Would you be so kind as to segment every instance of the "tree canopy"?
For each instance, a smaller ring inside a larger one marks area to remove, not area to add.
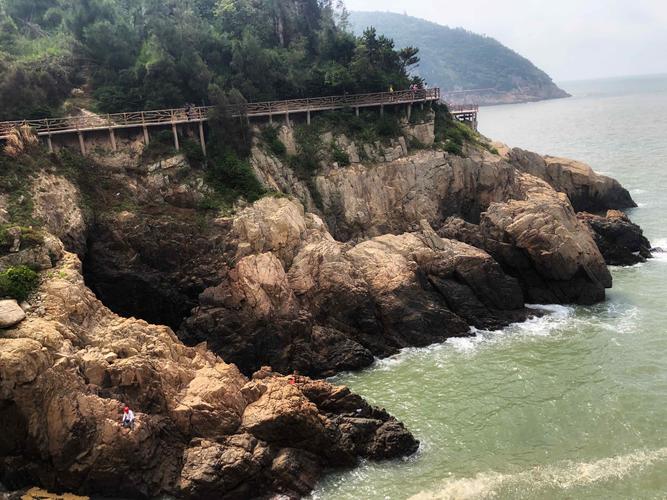
[[[100,112],[112,112],[211,103],[219,93],[234,89],[247,101],[282,99],[334,94],[381,91],[410,85],[409,69],[419,61],[416,48],[397,50],[392,40],[371,29],[356,37],[345,30],[347,13],[339,0],[0,0],[0,119],[36,118],[61,113],[63,102],[79,87],[88,100],[87,105]]]

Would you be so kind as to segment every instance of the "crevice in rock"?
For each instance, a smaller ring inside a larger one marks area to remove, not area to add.
[[[86,284],[103,304],[120,316],[143,319],[149,323],[167,325],[176,332],[197,302],[197,298],[202,289],[195,286],[185,289],[170,281],[161,273],[145,263],[142,255],[136,255],[128,261],[122,251],[115,253],[113,243],[106,239],[104,232],[99,226],[93,226],[89,233],[85,257],[82,262],[84,279]]]

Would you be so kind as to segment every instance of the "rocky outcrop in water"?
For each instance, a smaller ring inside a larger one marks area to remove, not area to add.
[[[641,228],[635,224],[622,212],[615,210],[609,210],[605,216],[596,215],[583,212],[578,214],[578,218],[589,227],[593,234],[596,243],[608,265],[621,266],[633,265],[645,261],[651,257],[651,244],[644,236]]]
[[[382,410],[372,407],[347,389],[299,376],[292,379],[264,369],[249,379],[201,345],[195,348],[184,347],[169,328],[117,316],[104,307],[84,285],[77,257],[67,253],[51,274],[44,273],[42,284],[26,319],[0,336],[0,418],[4,424],[0,442],[0,482],[11,489],[37,483],[51,489],[134,497],[150,497],[165,493],[186,498],[246,498],[278,492],[292,498],[309,492],[325,467],[354,465],[360,456],[375,459],[393,458],[415,452],[418,443],[401,424]],[[130,405],[138,416],[134,430],[121,428],[120,419],[123,405]]]
[[[325,375],[369,365],[375,356],[387,356],[406,346],[424,346],[454,336],[467,335],[471,324],[483,328],[496,328],[525,316],[521,288],[486,253],[463,243],[440,239],[425,221],[420,232],[381,236],[355,245],[339,242],[332,238],[319,217],[305,213],[300,204],[286,199],[265,198],[238,214],[234,221],[238,252],[235,264],[219,285],[207,289],[200,295],[199,304],[182,326],[180,335],[190,343],[206,340],[211,348],[249,373],[265,362],[282,371],[295,369],[310,374]]]
[[[636,207],[628,191],[615,179],[594,172],[590,166],[574,160],[549,156],[543,156],[517,148],[506,151],[505,156],[511,164],[521,171],[543,179],[556,190],[566,194],[576,211],[603,212],[609,209],[622,209]]]
[[[518,178],[524,192],[524,199],[491,204],[478,225],[469,223],[457,218],[449,218],[438,232],[441,236],[460,240],[484,249],[497,260],[508,273],[519,278],[528,301],[532,303],[572,303],[591,304],[604,299],[605,289],[611,287],[611,276],[599,251],[586,227],[577,220],[575,213],[566,197],[553,191],[546,183],[529,175],[523,174]]]

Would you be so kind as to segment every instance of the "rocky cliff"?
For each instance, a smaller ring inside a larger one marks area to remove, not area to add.
[[[114,315],[84,286],[78,258],[66,252],[43,277],[41,286],[26,308],[28,317],[0,335],[0,415],[4,429],[0,441],[0,482],[12,488],[37,483],[52,489],[133,497],[150,497],[165,493],[187,498],[247,498],[273,492],[295,497],[308,493],[325,467],[353,465],[359,456],[375,459],[391,458],[414,452],[418,444],[404,427],[384,411],[371,406],[345,388],[299,376],[286,378],[265,367],[250,378],[209,351],[205,343],[193,348],[184,346],[169,328]],[[137,413],[137,425],[132,431],[119,425],[123,405],[130,405]]]
[[[341,387],[310,379],[370,365],[377,356],[390,356],[406,346],[426,346],[452,337],[470,335],[471,327],[494,330],[527,317],[526,303],[592,303],[602,300],[612,280],[605,263],[649,251],[640,229],[614,211],[604,216],[578,213],[631,206],[632,200],[619,184],[578,163],[470,141],[461,157],[432,146],[435,131],[428,119],[402,128],[403,136],[367,143],[329,131],[321,142],[334,145],[343,162],[324,155],[309,177],[291,168],[288,156],[275,154],[258,140],[250,161],[260,180],[277,192],[252,204],[239,203],[230,213],[202,208],[212,191],[204,181],[205,173],[179,154],[148,165],[125,153],[81,160],[75,170],[53,157],[27,172],[20,199],[6,192],[0,198],[0,272],[23,264],[40,271],[40,290],[24,303],[0,303],[0,416],[12,431],[0,438],[0,482],[15,487],[33,484],[85,493],[102,491],[124,496],[149,496],[163,493],[190,498],[248,498],[270,491],[294,497],[308,493],[324,468],[353,465],[359,457],[382,459],[414,453],[418,443],[398,421]],[[138,427],[131,433],[117,425],[124,403],[138,411]],[[19,202],[41,229],[20,227],[11,220]],[[279,132],[287,152],[299,150],[292,129],[285,127]]]

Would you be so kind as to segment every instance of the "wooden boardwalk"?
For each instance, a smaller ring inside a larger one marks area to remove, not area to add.
[[[84,133],[96,131],[108,131],[111,148],[116,151],[116,142],[115,131],[121,129],[142,128],[145,142],[149,144],[150,138],[148,128],[159,126],[171,126],[174,137],[175,147],[179,150],[179,143],[177,126],[184,124],[198,124],[201,144],[205,153],[205,145],[203,125],[213,108],[209,106],[144,111],[108,114],[88,114],[70,117],[0,122],[0,140],[6,139],[13,129],[28,126],[40,137],[46,137],[49,148],[53,150],[52,137],[60,135],[78,134],[81,151],[85,155]],[[271,122],[274,117],[283,117],[288,124],[292,115],[305,114],[307,123],[311,122],[311,113],[345,108],[354,109],[358,116],[361,108],[379,107],[382,114],[385,106],[406,105],[409,117],[413,105],[440,101],[440,88],[430,89],[347,95],[250,103],[231,107],[227,110],[232,116],[265,117]],[[474,113],[476,123],[477,108],[467,107],[471,109],[452,109],[452,113],[460,120]]]

